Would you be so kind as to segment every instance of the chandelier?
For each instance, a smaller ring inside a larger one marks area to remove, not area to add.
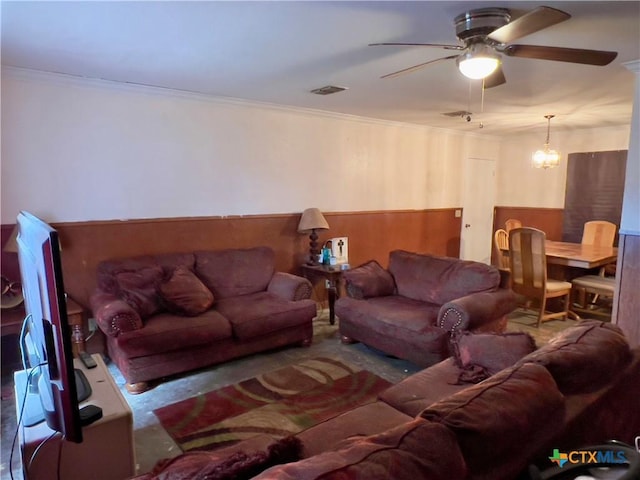
[[[542,150],[537,150],[532,156],[532,164],[534,168],[541,168],[545,169],[557,167],[559,164],[560,155],[558,151],[549,148],[550,126],[550,121],[556,115],[544,115],[548,122],[547,129],[547,134],[546,141]]]

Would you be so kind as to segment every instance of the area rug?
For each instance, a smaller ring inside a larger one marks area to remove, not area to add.
[[[162,425],[183,451],[200,450],[214,450],[260,434],[266,434],[278,439],[294,434],[351,409],[355,406],[375,401],[377,394],[392,385],[385,380],[367,371],[340,361],[328,358],[313,358],[210,392],[206,393],[154,410]]]

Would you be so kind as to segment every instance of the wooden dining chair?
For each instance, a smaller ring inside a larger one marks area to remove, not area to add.
[[[511,287],[514,292],[521,295],[526,299],[525,307],[529,308],[533,302],[539,304],[539,313],[536,327],[540,327],[541,322],[558,318],[567,319],[570,303],[571,283],[547,278],[547,264],[545,250],[545,242],[546,236],[544,232],[534,228],[522,227],[513,229],[509,233],[509,254],[511,277]],[[559,312],[548,312],[546,308],[548,299],[563,297],[564,309]]]
[[[583,230],[583,234],[581,243],[585,245],[606,246],[613,246],[615,238],[617,227],[615,224],[607,221],[589,221],[584,224]]]
[[[615,278],[611,277],[606,277],[607,266],[603,266],[597,275],[586,275],[577,277],[572,280],[573,290],[571,296],[572,300],[581,308],[587,308],[587,295],[594,295],[589,303],[594,305],[600,296],[613,297],[615,282]],[[583,228],[583,234],[581,243],[585,245],[606,246],[613,246],[617,228],[616,224],[606,221],[595,220],[586,222]],[[615,271],[615,265],[609,269]]]
[[[515,228],[519,228],[523,226],[520,220],[514,219],[507,219],[505,223],[505,228],[507,232]]]
[[[494,234],[494,242],[498,255],[498,268],[505,270],[509,270],[509,256],[508,252],[509,246],[509,235],[507,231],[503,229],[497,229]]]

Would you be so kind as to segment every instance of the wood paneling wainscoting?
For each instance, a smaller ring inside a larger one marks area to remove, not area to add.
[[[298,234],[297,227],[300,217],[300,213],[246,216],[149,219],[119,221],[96,221],[52,224],[58,230],[62,249],[61,255],[63,264],[65,288],[68,294],[84,307],[88,307],[90,296],[95,287],[97,263],[106,259],[138,255],[226,248],[245,248],[262,245],[270,246],[276,251],[276,269],[299,274],[299,265],[308,259],[308,235]],[[349,237],[349,262],[355,266],[373,258],[386,267],[389,253],[393,248],[459,257],[461,219],[455,217],[455,208],[446,209],[324,213],[331,229],[319,232],[320,244],[331,237],[345,236]],[[3,254],[2,270],[17,268],[17,254]],[[3,239],[10,234],[14,225],[2,225]],[[315,291],[319,301],[324,301],[324,287]]]
[[[523,226],[536,228],[545,232],[547,240],[562,241],[563,217],[563,209],[548,208],[496,206],[494,210],[494,219],[493,232],[500,228],[504,229],[506,220],[511,218],[520,220]],[[494,244],[493,248],[492,261],[493,265],[498,265],[498,257]]]
[[[640,278],[640,236],[620,234],[619,238],[616,283],[612,316],[613,322],[620,326],[632,346],[640,346],[640,296],[639,292]]]

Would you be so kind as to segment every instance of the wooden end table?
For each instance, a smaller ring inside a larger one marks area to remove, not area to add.
[[[314,284],[320,279],[327,280],[327,285],[329,308],[329,320],[331,325],[335,325],[335,300],[340,297],[341,291],[344,287],[341,274],[349,268],[343,268],[343,264],[333,265],[316,264],[318,265],[303,264],[301,267],[302,275]]]
[[[83,328],[84,322],[84,308],[71,298],[67,296],[67,314],[68,322],[71,327],[71,334],[74,357],[81,351],[85,351],[85,340]],[[0,313],[1,325],[1,335],[3,336],[15,334],[16,335],[20,334],[25,315],[24,303],[12,309],[5,309]]]

